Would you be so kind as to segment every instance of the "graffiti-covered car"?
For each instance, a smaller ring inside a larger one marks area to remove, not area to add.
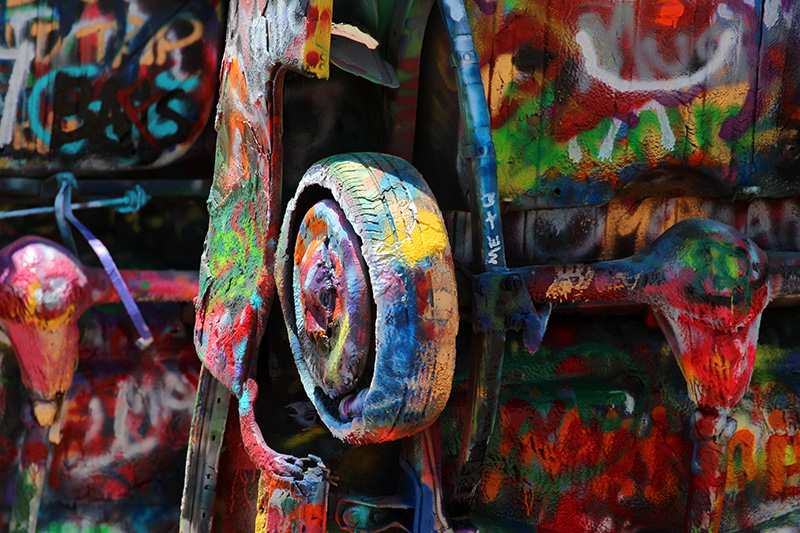
[[[100,0],[96,1],[24,0],[0,4],[0,451],[0,531],[167,531],[178,523],[184,459],[199,369],[191,342],[191,315],[183,312],[197,294],[196,256],[200,254],[205,217],[201,202],[208,189],[213,151],[207,148],[216,96],[225,4],[213,0],[163,1]],[[73,239],[73,228],[87,239]]]
[[[239,0],[230,10],[217,117],[217,151],[195,326],[195,345],[204,364],[187,467],[182,522],[185,531],[451,531],[791,531],[797,522],[797,397],[793,294],[798,290],[797,194],[797,6],[791,2],[658,1],[310,0]]]

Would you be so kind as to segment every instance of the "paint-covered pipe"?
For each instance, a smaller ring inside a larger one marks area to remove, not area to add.
[[[491,133],[490,114],[480,71],[479,54],[475,47],[472,31],[463,0],[439,0],[439,6],[447,29],[459,91],[459,105],[463,126],[463,150],[468,161],[472,188],[473,235],[477,237],[476,248],[480,253],[482,270],[500,269],[506,266],[500,215],[500,200],[498,191],[496,158]]]
[[[198,293],[198,273],[194,271],[174,271],[120,270],[121,275],[134,299],[138,301],[163,302],[192,302]],[[92,284],[93,293],[92,297],[94,304],[115,303],[120,302],[120,297],[108,277],[102,269],[96,268],[86,269]]]
[[[770,257],[746,237],[731,227],[705,219],[689,219],[675,225],[643,250],[629,259],[586,265],[537,266],[523,273],[533,301],[570,302],[609,301],[629,301],[649,305],[675,354],[688,385],[689,394],[699,406],[712,408],[730,408],[740,400],[747,388],[752,372],[761,314],[769,301],[791,287],[780,281],[793,270],[788,256],[784,256],[781,263],[770,263]]]
[[[479,54],[475,47],[471,28],[463,0],[439,0],[439,6],[447,29],[459,91],[459,105],[463,128],[463,151],[469,163],[472,198],[474,249],[479,251],[479,263],[474,266],[479,272],[502,271],[506,266],[500,211],[495,152],[491,135],[490,116],[480,71]],[[505,331],[481,332],[473,332],[469,384],[469,412],[462,436],[462,444],[454,477],[454,490],[451,497],[450,511],[455,520],[465,520],[480,479],[485,453],[497,413],[505,340]]]
[[[536,266],[520,272],[524,277],[526,285],[533,301],[543,303],[548,302],[552,303],[617,302],[633,300],[638,283],[642,278],[641,266],[635,258],[625,260],[609,261],[590,264],[556,265]]]

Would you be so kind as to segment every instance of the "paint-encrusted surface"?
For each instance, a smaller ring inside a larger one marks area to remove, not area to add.
[[[491,114],[501,196],[517,206],[603,204],[612,198],[617,190],[643,172],[657,168],[688,167],[709,177],[704,186],[718,194],[782,195],[797,190],[791,175],[797,156],[797,42],[800,4],[775,0],[737,1],[702,0],[698,2],[637,0],[632,2],[567,0],[521,2],[516,0],[470,0],[466,1],[481,62],[482,74]]]
[[[294,248],[293,275],[293,287],[297,330],[303,357],[316,384],[330,397],[346,394],[354,388],[364,372],[371,349],[373,324],[372,302],[365,264],[360,252],[360,241],[339,206],[333,200],[327,199],[316,203],[306,214],[299,228]]]
[[[77,356],[79,336],[77,320],[92,303],[91,282],[77,260],[67,249],[43,239],[27,238],[16,241],[0,250],[0,322],[17,354],[24,384],[33,398],[52,400],[69,389]]]
[[[273,265],[280,221],[280,155],[283,141],[279,138],[282,77],[280,68],[292,68],[308,75],[327,77],[329,56],[325,53],[330,37],[332,0],[317,0],[313,2],[242,0],[230,12],[228,32],[221,70],[221,92],[216,123],[218,136],[213,185],[208,202],[210,221],[201,268],[195,341],[199,356],[217,378],[239,396],[263,330],[274,292]]]
[[[71,170],[100,170],[148,167],[165,164],[184,155],[204,129],[210,115],[217,86],[218,51],[221,35],[222,4],[217,0],[204,0],[153,2],[130,0],[79,2],[67,0],[24,0],[0,5],[0,173],[18,173],[22,166],[35,173],[69,166]]]
[[[199,367],[192,343],[192,292],[185,283],[168,284],[167,292],[177,288],[186,303],[172,304],[138,303],[154,335],[154,344],[143,352],[134,343],[135,331],[122,306],[114,304],[91,307],[76,324],[81,336],[71,360],[70,375],[75,369],[73,382],[64,396],[60,443],[52,446],[50,474],[45,476],[37,531],[122,533],[170,531],[178,524],[183,468]],[[103,241],[125,277],[127,269],[196,269],[207,219],[202,199],[185,198],[155,199],[137,213],[125,214],[105,209],[78,211],[77,217]],[[15,482],[20,476],[20,462],[47,462],[47,442],[28,438],[36,423],[30,408],[30,392],[22,381],[16,357],[6,336],[0,334],[0,532],[8,531],[11,508],[15,501]],[[57,241],[60,235],[52,214],[0,221],[2,247],[29,234]],[[110,284],[88,245],[78,241],[79,256],[94,293],[96,274],[102,274],[101,286]],[[54,305],[65,288],[57,278],[42,291],[43,318],[48,318],[46,304]],[[131,289],[155,296],[166,288],[162,281],[152,278],[129,284]],[[115,290],[107,285],[95,294],[102,301],[114,301]],[[12,200],[0,191],[0,203]],[[48,242],[38,237],[27,242]]]
[[[263,92],[272,65],[267,50],[267,21],[262,15],[264,2],[244,0],[230,12],[229,30],[220,76],[222,87],[216,126],[218,135],[214,179],[208,204],[210,221],[201,268],[200,291],[197,303],[196,334],[195,342],[201,359],[220,381],[239,394],[247,372],[246,365],[263,328],[261,317],[270,304],[268,299],[273,287],[269,265],[272,253],[269,246],[277,237],[276,205],[273,200],[276,184],[270,178],[268,166],[271,149],[268,103]]]
[[[191,341],[191,324],[180,317],[191,317],[183,309],[189,304],[142,304],[143,310],[155,336],[154,346],[142,354],[131,341],[127,317],[118,305],[93,308],[87,312],[74,382],[65,398],[60,442],[55,446],[40,510],[38,530],[47,532],[98,531],[110,533],[131,533],[141,531],[168,531],[178,523],[184,459],[199,369]],[[36,450],[24,450],[21,420],[27,407],[26,392],[20,385],[19,375],[9,351],[1,351],[0,357],[0,439],[0,531],[7,531],[8,512],[14,497],[14,482],[21,457],[37,458]]]
[[[582,317],[572,314],[555,314],[537,356],[526,353],[519,338],[512,337],[506,355],[506,372],[501,390],[500,409],[473,515],[484,529],[501,533],[533,529],[558,533],[681,531],[694,442],[688,422],[695,407],[686,394],[686,385],[667,343],[652,321],[646,325],[642,316]],[[732,412],[739,426],[731,441],[728,458],[727,493],[720,531],[794,531],[800,512],[800,489],[797,476],[798,427],[797,411],[800,406],[795,370],[798,362],[797,335],[789,324],[797,320],[796,309],[768,309],[764,316],[753,378],[748,392]],[[457,370],[452,406],[442,417],[445,463],[451,465],[460,443],[459,418],[458,406],[464,400],[466,366]],[[448,467],[444,485],[449,483]]]

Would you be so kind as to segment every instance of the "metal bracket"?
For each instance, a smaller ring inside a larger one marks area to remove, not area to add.
[[[180,529],[181,533],[207,533],[211,530],[219,461],[222,451],[223,437],[226,425],[231,394],[206,368],[202,366],[198,389],[186,463],[184,490],[182,503]]]
[[[529,352],[535,353],[539,346],[545,331],[553,304],[545,304],[540,312],[535,309],[530,295],[520,275],[516,273],[502,272],[488,272],[474,277],[473,304],[473,327],[475,331],[483,333],[513,331],[522,331],[524,345]]]
[[[394,528],[398,528],[409,533],[421,533],[425,530],[421,526],[422,519],[421,515],[423,510],[427,508],[424,504],[424,496],[421,482],[414,470],[406,461],[401,459],[402,475],[399,490],[396,494],[380,497],[368,497],[355,494],[349,494],[340,498],[337,503],[335,516],[337,524],[344,530],[361,533],[379,533]]]

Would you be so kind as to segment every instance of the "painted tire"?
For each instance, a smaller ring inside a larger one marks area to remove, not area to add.
[[[453,376],[458,318],[456,287],[451,252],[441,214],[428,186],[412,166],[401,159],[382,154],[362,153],[334,156],[317,163],[307,171],[288,206],[281,231],[276,268],[276,280],[293,353],[305,390],[324,422],[336,437],[351,443],[381,442],[405,437],[427,427],[439,416],[449,396]]]
[[[296,328],[300,349],[297,355],[301,357],[314,382],[330,398],[340,397],[355,389],[363,375],[371,349],[373,315],[366,266],[360,252],[359,240],[341,209],[333,200],[325,199],[312,206],[301,222],[295,242],[293,282]]]

